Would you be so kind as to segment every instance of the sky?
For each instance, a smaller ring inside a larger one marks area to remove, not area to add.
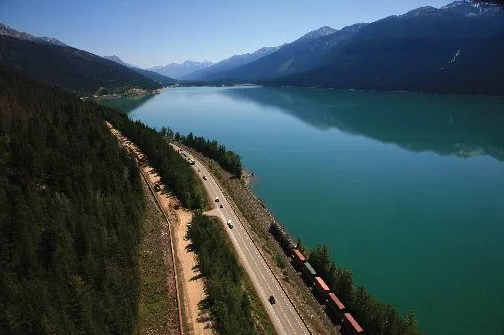
[[[440,7],[453,1],[447,0],[251,0],[0,0],[0,23],[4,23],[17,30],[40,36],[54,37],[71,46],[91,52],[101,56],[115,54],[125,61],[144,68],[171,63],[180,63],[186,60],[216,62],[237,54],[252,52],[264,46],[277,46],[294,40],[311,31],[326,25],[338,29],[354,23],[375,21],[390,15],[402,14],[412,9],[423,6]]]

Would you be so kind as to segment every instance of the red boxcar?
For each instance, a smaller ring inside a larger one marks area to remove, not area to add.
[[[300,267],[306,262],[306,258],[305,257],[300,251],[296,249],[292,249],[293,262],[296,267]]]
[[[345,313],[344,316],[343,321],[343,325],[344,333],[349,335],[362,334],[363,334],[363,330],[357,322],[352,316],[350,313]]]
[[[333,320],[339,320],[340,322],[345,312],[345,306],[334,293],[329,293],[329,297],[328,306],[331,310],[334,316]]]

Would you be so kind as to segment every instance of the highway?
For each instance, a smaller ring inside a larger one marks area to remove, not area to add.
[[[278,281],[266,263],[235,213],[229,204],[229,200],[225,198],[223,193],[214,178],[204,166],[188,152],[184,150],[184,153],[196,163],[192,166],[201,180],[212,200],[216,210],[233,244],[243,266],[250,278],[278,334],[309,334],[309,332],[283,290]],[[276,303],[271,305],[268,299],[271,295],[275,297]],[[177,151],[183,148],[171,143],[172,147]],[[229,228],[227,224],[228,219],[232,221],[233,228]],[[214,202],[215,197],[219,197],[219,202]],[[221,203],[224,208],[219,208]],[[205,175],[207,180],[202,179]]]

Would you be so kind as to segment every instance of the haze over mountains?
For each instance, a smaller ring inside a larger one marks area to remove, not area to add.
[[[153,71],[166,76],[176,79],[181,79],[187,74],[207,68],[213,65],[213,63],[208,61],[198,62],[188,60],[181,64],[173,63],[164,65],[157,66],[147,69]]]
[[[230,70],[257,60],[270,54],[278,50],[281,47],[264,47],[259,49],[252,53],[236,55],[214,64],[211,66],[204,69],[189,73],[183,77],[183,79],[192,80],[207,80],[211,79],[215,75],[225,71]]]
[[[270,85],[317,86],[347,89],[380,90],[401,90],[446,93],[504,94],[504,8],[499,5],[475,2],[457,1],[440,8],[421,7],[401,15],[388,17],[372,23],[358,23],[338,30],[325,26],[310,32],[290,43],[275,47],[265,47],[247,54],[235,55],[216,63],[187,61],[181,64],[171,64],[142,69],[124,61],[115,55],[102,58],[87,52],[69,47],[56,39],[35,37],[25,33],[18,32],[8,26],[0,25],[0,64],[20,68],[42,80],[53,82],[77,91],[91,93],[105,88],[107,92],[123,91],[128,87],[152,88],[173,84],[176,80],[214,84],[255,83]]]
[[[153,71],[145,70],[147,69],[142,69],[132,64],[126,62],[121,59],[115,55],[110,56],[103,56],[103,58],[110,60],[116,63],[124,66],[136,72],[141,74],[151,80],[163,86],[168,85],[176,84],[176,80],[158,73]]]

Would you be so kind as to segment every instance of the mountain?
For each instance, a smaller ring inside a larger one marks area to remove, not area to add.
[[[235,55],[217,63],[207,68],[190,73],[184,76],[183,79],[188,80],[210,80],[216,75],[221,72],[233,69],[246,64],[250,63],[268,55],[278,50],[281,47],[264,47],[259,49],[252,53],[243,54],[239,55]]]
[[[325,64],[327,60],[326,57],[329,51],[337,45],[352,38],[366,24],[356,24],[344,28],[340,30],[336,30],[326,26],[311,32],[291,43],[284,45],[274,52],[257,60],[234,69],[214,74],[209,79],[220,80],[225,80],[252,81],[276,78],[281,77],[315,68]]]
[[[110,60],[127,67],[132,68],[138,68],[138,67],[129,63],[123,61],[122,59],[115,55],[111,55],[113,56],[103,56],[103,58]]]
[[[25,38],[21,39],[16,37],[0,35],[0,65],[18,69],[40,80],[59,85],[82,95],[86,95],[124,92],[133,87],[145,89],[159,89],[161,85],[129,68],[85,51],[66,46],[58,46],[38,41],[33,41]]]
[[[0,35],[8,36],[24,40],[49,44],[60,46],[66,46],[66,44],[54,38],[44,37],[36,37],[32,35],[22,32],[20,32],[4,24],[0,24]]]
[[[364,26],[353,38],[332,49],[329,55],[330,61],[327,65],[270,82],[275,84],[290,85],[325,86],[371,90],[402,90],[447,93],[463,93],[504,94],[504,8],[495,5],[472,2],[457,1],[441,8],[423,7],[399,16],[392,16]]]
[[[127,67],[151,80],[164,86],[169,85],[176,83],[176,80],[160,74],[156,72],[143,69],[129,63],[125,62],[116,55],[110,56],[103,56],[103,58],[107,59],[119,64]]]
[[[190,61],[186,61],[181,64],[173,63],[166,65],[157,66],[147,69],[172,78],[177,79],[182,79],[186,75],[193,72],[207,68],[213,65],[213,63],[208,61],[198,62]]]

